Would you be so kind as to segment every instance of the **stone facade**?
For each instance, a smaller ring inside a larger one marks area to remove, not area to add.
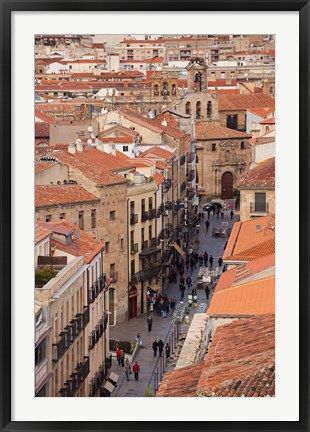
[[[241,139],[225,139],[203,140],[197,140],[196,146],[198,158],[198,165],[197,167],[199,187],[203,188],[209,198],[216,196],[229,199],[225,190],[223,175],[230,177],[229,182],[231,181],[231,193],[235,186],[237,178],[240,173],[248,169],[251,163],[252,151],[251,145],[248,140],[240,138]],[[229,175],[225,173],[230,173]]]
[[[242,222],[252,218],[266,216],[269,214],[275,214],[275,190],[269,190],[263,189],[251,190],[240,190],[240,221]],[[255,211],[255,193],[262,193],[266,195],[266,206],[265,211]]]

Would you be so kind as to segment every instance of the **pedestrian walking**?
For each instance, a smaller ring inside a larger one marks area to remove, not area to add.
[[[125,358],[125,354],[123,350],[121,350],[121,357],[120,355],[121,366],[124,367]]]
[[[152,325],[153,319],[152,321],[152,316],[149,316],[147,319],[148,330],[150,333],[152,329]]]
[[[172,297],[171,301],[170,299],[170,306],[173,311],[175,309],[176,301],[175,297]]]
[[[164,344],[162,340],[160,338],[158,342],[159,357],[162,357],[162,355]]]
[[[187,288],[189,289],[190,288],[192,284],[192,280],[190,276],[188,275],[186,279]]]
[[[218,263],[219,267],[221,267],[223,263],[223,261],[221,257],[218,259]]]
[[[208,216],[208,221],[210,218],[210,210],[209,208],[207,212]]]
[[[208,262],[208,254],[206,250],[204,253],[204,264],[207,268]]]
[[[210,289],[208,285],[207,285],[205,289],[206,299],[208,301],[210,293]]]
[[[196,231],[198,235],[199,233],[200,226],[198,222],[196,225]]]
[[[211,254],[209,258],[210,267],[212,270],[213,261],[213,257]]]
[[[167,362],[170,356],[170,351],[171,351],[169,343],[166,343],[165,352],[166,356],[166,360]]]
[[[139,365],[137,361],[135,361],[135,363],[133,367],[133,371],[135,376],[135,381],[139,381],[139,375],[140,369]]]
[[[208,231],[210,224],[209,220],[208,219],[205,223],[206,229],[206,233],[208,233]]]
[[[185,279],[183,274],[180,278],[180,284],[184,284],[185,280]]]
[[[156,339],[155,339],[152,345],[152,348],[154,353],[154,357],[156,357],[157,353],[158,343]]]
[[[185,289],[185,285],[184,284],[180,284],[181,298],[181,302],[183,300],[184,296]]]
[[[126,358],[125,363],[124,369],[125,371],[125,375],[128,382],[129,380],[129,378],[131,373],[131,369],[130,364],[128,358]]]
[[[121,365],[121,351],[119,347],[118,347],[116,351],[116,356],[118,364],[119,365]]]
[[[219,219],[219,214],[220,212],[219,207],[216,212],[217,216],[217,219]]]
[[[224,211],[225,210],[221,209],[221,219],[224,219]]]
[[[233,210],[230,211],[231,221],[233,218],[234,213]]]

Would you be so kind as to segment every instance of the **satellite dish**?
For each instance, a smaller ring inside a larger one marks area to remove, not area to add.
[[[88,145],[91,145],[92,143],[92,139],[88,139],[87,142]]]
[[[76,144],[79,145],[77,144],[82,144],[82,140],[78,138],[77,140],[76,138]]]
[[[135,153],[135,157],[139,157],[140,156],[140,152],[138,149]]]
[[[90,136],[91,136],[92,140],[93,139],[95,138],[95,134],[92,132]]]
[[[92,132],[93,130],[92,126],[89,126],[88,128],[88,132]]]
[[[108,112],[106,108],[102,108],[101,110],[101,114],[106,114]]]

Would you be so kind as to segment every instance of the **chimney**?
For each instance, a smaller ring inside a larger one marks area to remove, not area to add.
[[[256,231],[257,233],[261,232],[261,226],[262,225],[258,224],[256,226]]]
[[[83,144],[82,140],[77,140],[76,143],[76,148],[77,152],[82,153],[83,151]]]
[[[164,126],[167,126],[167,122],[165,118],[164,118],[162,122],[160,123]]]
[[[76,144],[74,142],[70,142],[72,143],[69,143],[68,149],[68,153],[72,154],[76,154]]]

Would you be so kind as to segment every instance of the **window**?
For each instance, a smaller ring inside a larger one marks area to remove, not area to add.
[[[200,119],[201,117],[201,103],[199,100],[196,104],[196,119]]]
[[[46,222],[50,222],[52,219],[52,215],[46,215],[45,220]]]
[[[190,103],[191,102],[187,102],[185,106],[185,114],[189,115],[191,114]]]
[[[110,242],[106,242],[105,244],[105,248],[106,254],[109,254],[109,250]]]
[[[229,162],[230,158],[230,152],[231,151],[227,150],[225,152],[225,162]]]
[[[84,229],[84,211],[79,211],[79,227],[80,229]]]
[[[268,127],[267,125],[265,128],[265,133],[269,133],[270,129],[269,125]]]
[[[152,225],[149,225],[149,239],[153,238],[152,237]]]
[[[96,228],[96,209],[92,209],[94,210],[91,210],[91,227],[92,229]]]
[[[209,118],[210,119],[212,115],[212,102],[210,101],[208,101],[207,106],[207,118]]]
[[[123,146],[123,152],[128,152],[128,146]]]
[[[121,238],[121,251],[125,250],[124,249],[124,240],[125,239]]]
[[[265,212],[266,210],[266,193],[255,193],[255,212]]]
[[[216,144],[214,143],[212,143],[211,151],[212,149],[212,151],[216,151]]]
[[[65,213],[60,213],[59,219],[65,219]]]
[[[44,339],[35,349],[35,366],[39,365],[46,357],[46,339]]]
[[[153,201],[152,197],[149,197],[149,210],[152,210],[153,208]]]
[[[110,221],[114,221],[115,219],[115,211],[110,211]]]
[[[243,140],[240,144],[240,149],[243,150],[245,149],[245,144]]]

